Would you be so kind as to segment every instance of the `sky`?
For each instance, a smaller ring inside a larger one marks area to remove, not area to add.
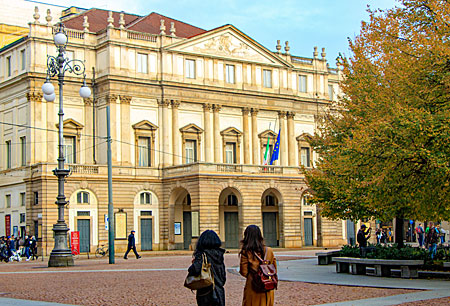
[[[275,51],[276,42],[280,39],[282,47],[289,40],[290,54],[303,57],[312,57],[314,45],[318,47],[320,53],[323,46],[326,50],[328,62],[334,67],[336,58],[340,52],[349,56],[347,37],[353,38],[359,33],[362,20],[368,20],[367,4],[373,9],[378,8],[385,9],[400,5],[397,0],[273,0],[261,0],[257,1],[241,0],[94,0],[40,0],[44,2],[66,6],[76,6],[84,8],[90,8],[95,7],[103,9],[146,15],[155,12],[193,25],[208,30],[227,24],[231,24],[270,50]]]

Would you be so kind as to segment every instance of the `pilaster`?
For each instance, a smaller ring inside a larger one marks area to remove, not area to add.
[[[295,148],[295,141],[294,136],[295,138],[295,133],[294,122],[295,112],[288,112],[287,115],[287,126],[288,132],[287,130],[288,144],[288,165],[291,166],[295,166],[295,154],[297,150]]]
[[[132,148],[128,140],[133,138],[131,134],[130,115],[130,104],[132,97],[125,95],[120,95],[120,107],[121,127],[120,125],[121,131],[121,163],[122,165],[129,166],[132,164],[131,155],[131,150]]]
[[[250,145],[249,122],[248,117],[250,110],[249,108],[244,108],[242,109],[243,123],[243,138],[244,160],[244,164],[250,164]]]
[[[280,138],[279,156],[280,158],[280,165],[285,166],[287,166],[288,161],[287,156],[287,141],[286,125],[285,120],[287,112],[283,111],[279,111],[278,113],[279,119],[279,124],[281,133]]]
[[[165,167],[170,166],[172,157],[169,151],[170,150],[169,143],[170,145],[169,128],[169,112],[168,108],[170,104],[170,99],[161,99],[157,101],[160,109],[161,107],[162,115],[159,122],[160,130],[160,142],[162,142],[162,150],[160,153],[160,166]]]
[[[219,117],[219,113],[221,109],[221,105],[214,104],[213,107],[214,128],[213,134],[214,136],[214,162],[217,163],[221,163],[220,156],[220,150],[222,146],[221,143]]]
[[[257,115],[259,111],[258,109],[253,108],[251,109],[252,129],[252,148],[253,152],[252,157],[252,162],[255,166],[256,165],[260,164],[259,153],[259,147],[258,132],[257,119]]]
[[[180,105],[180,101],[176,100],[172,100],[171,104],[172,106],[172,137],[173,159],[173,165],[177,165],[180,164],[180,160],[182,155],[180,151],[180,147],[181,139],[179,132],[178,109]]]
[[[211,113],[212,105],[210,104],[203,104],[204,116],[204,120],[205,140],[205,161],[208,162],[213,162],[213,148],[211,130]]]

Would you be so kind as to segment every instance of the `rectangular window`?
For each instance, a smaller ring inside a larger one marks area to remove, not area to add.
[[[264,68],[263,73],[263,86],[267,88],[272,88],[272,71],[270,70],[265,70]]]
[[[152,211],[141,211],[141,216],[152,216]]]
[[[65,160],[67,164],[72,164],[76,163],[76,137],[74,136],[64,136],[64,152]]]
[[[235,164],[236,162],[236,143],[232,142],[227,142],[225,148],[225,163],[231,164]]]
[[[334,100],[334,94],[333,85],[328,85],[328,92],[330,100]]]
[[[11,195],[7,195],[5,196],[6,208],[11,208]]]
[[[187,163],[192,163],[196,161],[197,157],[197,151],[196,144],[196,140],[186,140],[185,147],[186,164]]]
[[[187,59],[185,61],[185,76],[186,78],[190,78],[194,79],[195,77],[195,60]]]
[[[20,216],[20,223],[25,223],[26,222],[25,213],[21,213]]]
[[[21,166],[25,166],[26,164],[26,137],[24,136],[22,137],[20,137],[21,155]]]
[[[137,60],[137,69],[139,73],[147,73],[148,61],[148,56],[149,55],[145,54],[138,53]]]
[[[9,140],[7,141],[6,142],[6,168],[9,169],[12,167],[12,151],[11,153],[12,148],[11,145],[11,141]]]
[[[20,52],[21,60],[21,69],[22,71],[25,70],[26,64],[26,55],[25,50],[21,50]]]
[[[11,75],[11,71],[12,67],[11,64],[12,66],[11,60],[11,56],[8,56],[6,59],[6,66],[7,76],[10,77]]]
[[[227,83],[234,84],[235,82],[235,66],[233,65],[226,65],[226,81]]]
[[[38,192],[34,192],[34,205],[38,205],[39,203],[39,194]]]
[[[90,211],[77,211],[77,216],[90,216]]]
[[[307,93],[307,76],[305,75],[299,75],[298,78],[298,84],[299,92]]]
[[[26,205],[26,193],[22,192],[24,193],[20,193],[20,206],[25,207]]]
[[[305,167],[310,167],[310,148],[308,147],[301,147],[301,165]]]
[[[151,158],[150,160],[151,154],[151,146],[150,137],[138,137],[138,165],[142,167],[147,167],[151,166]]]

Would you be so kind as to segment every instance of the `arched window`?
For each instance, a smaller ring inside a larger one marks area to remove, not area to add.
[[[266,194],[264,201],[265,199],[265,206],[276,206],[277,204],[277,200],[275,196],[271,194],[267,195]]]
[[[312,196],[309,194],[305,194],[302,198],[302,205],[305,206],[311,206],[311,203],[309,201]]]
[[[140,204],[152,204],[152,194],[149,192],[142,192],[140,195]]]
[[[226,199],[225,205],[232,206],[238,206],[238,200],[236,196],[237,195],[231,194],[227,196]]]
[[[82,204],[89,204],[90,202],[89,193],[85,191],[81,191],[77,193],[77,203]]]

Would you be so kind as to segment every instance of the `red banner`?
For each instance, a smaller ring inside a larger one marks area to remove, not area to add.
[[[80,252],[80,246],[79,231],[75,231],[71,232],[71,248],[72,254],[79,254]]]
[[[5,236],[7,237],[11,235],[11,215],[5,215]]]

